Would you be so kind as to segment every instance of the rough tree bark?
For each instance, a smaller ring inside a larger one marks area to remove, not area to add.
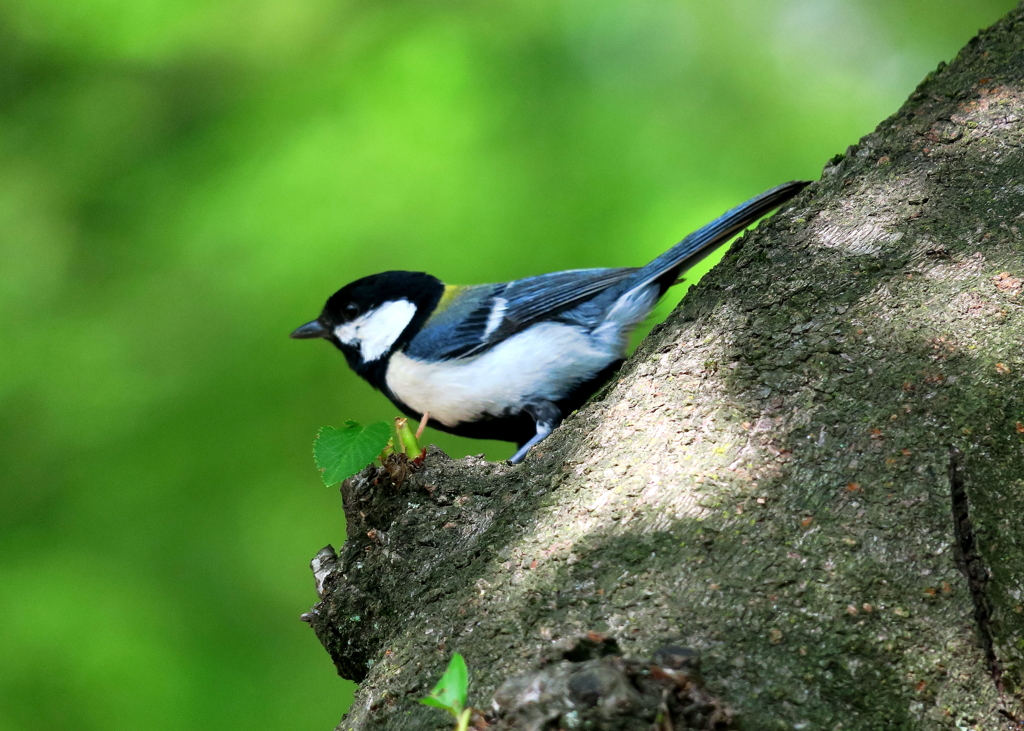
[[[433,450],[422,469],[406,476],[368,469],[343,488],[350,536],[339,559],[327,548],[314,560],[321,600],[307,617],[343,676],[363,682],[354,705],[338,729],[440,729],[452,726],[444,713],[415,703],[432,687],[454,650],[465,655],[473,680],[470,702],[484,710],[502,682],[550,661],[575,638],[594,631],[615,639],[628,657],[649,658],[666,643],[700,650],[706,687],[748,729],[1021,729],[1024,680],[1024,298],[1024,256],[1020,228],[1024,223],[1024,4],[928,77],[899,112],[825,168],[821,180],[739,243],[645,342],[604,394],[574,416],[520,467],[449,458]],[[533,727],[652,728],[620,716],[593,689],[559,701],[566,713],[551,712]]]

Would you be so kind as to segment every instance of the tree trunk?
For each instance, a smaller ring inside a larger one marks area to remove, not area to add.
[[[321,600],[307,617],[343,676],[363,683],[340,729],[441,729],[453,726],[444,712],[417,704],[440,676],[453,651],[464,654],[472,680],[469,702],[485,711],[504,680],[541,667],[575,672],[563,652],[588,631],[614,640],[652,678],[657,648],[671,644],[700,651],[706,692],[731,711],[699,723],[751,729],[1020,729],[1024,696],[1024,306],[1021,228],[1024,224],[1024,4],[927,78],[899,112],[825,168],[822,178],[772,219],[744,237],[639,349],[606,392],[571,418],[520,466],[451,459],[433,450],[419,471],[369,469],[343,487],[350,537],[339,559],[327,548],[314,560]],[[575,690],[532,727],[569,728],[590,717],[594,728],[638,728],[638,713],[612,709],[597,690],[585,699]],[[504,692],[501,725],[523,725],[529,698]]]

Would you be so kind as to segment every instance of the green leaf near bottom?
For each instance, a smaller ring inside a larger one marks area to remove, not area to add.
[[[447,710],[461,722],[460,716],[466,708],[468,696],[468,672],[464,659],[459,653],[454,653],[445,672],[428,697],[419,700],[422,704]]]
[[[385,422],[372,423],[364,428],[356,422],[348,421],[343,428],[321,427],[314,443],[314,459],[317,466],[322,472],[322,478],[326,486],[331,486],[357,473],[373,461],[385,447],[391,437],[391,427]]]

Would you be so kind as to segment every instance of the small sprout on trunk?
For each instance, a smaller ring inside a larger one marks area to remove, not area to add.
[[[427,697],[420,700],[422,704],[446,710],[453,716],[456,722],[455,731],[466,731],[471,717],[472,709],[467,706],[469,677],[467,668],[463,657],[458,653],[454,653],[445,672],[435,687]]]

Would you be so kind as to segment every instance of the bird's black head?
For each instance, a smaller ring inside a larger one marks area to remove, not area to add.
[[[345,286],[330,297],[317,319],[298,328],[291,335],[292,339],[323,338],[331,342],[342,351],[353,369],[376,385],[375,377],[383,377],[382,369],[391,353],[407,344],[418,331],[437,305],[444,291],[444,286],[436,277],[420,272],[390,271],[362,278]]]

